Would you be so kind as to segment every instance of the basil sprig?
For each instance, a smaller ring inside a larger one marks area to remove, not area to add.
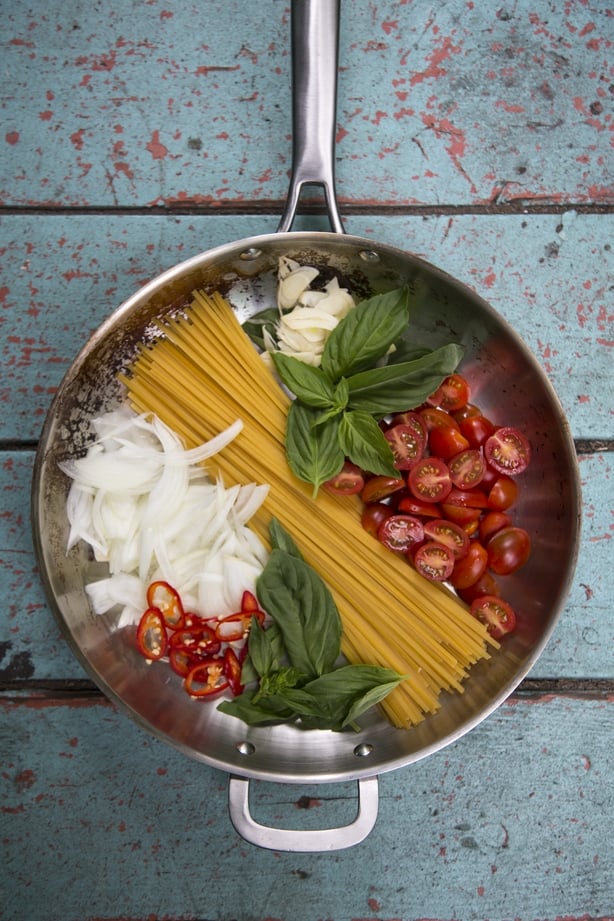
[[[253,618],[248,643],[248,656],[243,666],[242,681],[257,683],[238,696],[219,704],[219,709],[252,725],[299,721],[302,728],[341,730],[347,727],[358,728],[356,721],[361,714],[379,702],[405,678],[392,670],[378,666],[360,665],[338,665],[342,628],[340,617],[331,593],[319,575],[305,562],[292,539],[275,520],[270,529],[272,551],[257,584],[258,601],[273,619],[271,625],[264,628]]]
[[[346,457],[359,467],[372,473],[390,476],[398,476],[392,451],[376,420],[390,413],[404,411],[420,404],[437,389],[443,378],[456,369],[462,356],[461,346],[451,344],[432,350],[409,344],[402,338],[409,323],[410,304],[408,287],[404,287],[361,302],[344,317],[330,334],[323,351],[320,367],[313,367],[286,353],[275,351],[272,356],[279,377],[295,398],[288,414],[286,436],[286,454],[290,470],[300,479],[313,485],[315,495],[321,485],[340,471]]]

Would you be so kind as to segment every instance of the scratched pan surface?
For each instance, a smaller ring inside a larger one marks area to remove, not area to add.
[[[196,256],[166,272],[133,295],[99,328],[67,372],[48,414],[41,437],[35,467],[32,496],[34,539],[42,581],[64,634],[87,672],[109,698],[150,732],[189,755],[234,775],[284,782],[335,781],[364,778],[411,764],[463,735],[501,704],[527,673],[550,637],[569,589],[577,555],[580,509],[578,477],[573,440],[558,400],[538,362],[515,333],[491,307],[468,288],[419,258],[389,246],[343,234],[335,203],[332,176],[335,110],[323,103],[324,92],[335,82],[337,8],[333,0],[303,0],[293,7],[293,30],[295,163],[288,202],[279,233],[238,241]],[[455,340],[465,347],[462,370],[470,382],[474,401],[496,422],[519,426],[531,441],[534,460],[522,478],[514,519],[532,534],[532,559],[518,574],[507,577],[506,596],[518,612],[518,628],[497,655],[472,669],[463,694],[443,695],[441,710],[410,731],[395,730],[375,710],[364,716],[359,733],[305,732],[296,727],[252,728],[185,694],[180,679],[165,667],[149,667],[135,649],[134,628],[118,626],[118,615],[93,616],[84,589],[85,582],[105,574],[83,545],[66,552],[68,529],[66,502],[69,483],[58,467],[59,458],[83,450],[91,439],[90,420],[124,399],[115,375],[133,359],[137,345],[153,336],[153,321],[182,310],[196,287],[224,292],[242,320],[275,302],[277,264],[281,255],[321,268],[324,280],[334,271],[359,299],[408,284],[415,304],[411,337],[430,348]],[[301,184],[318,180],[325,189],[333,233],[290,233]],[[307,47],[296,49],[295,34],[308,37]]]

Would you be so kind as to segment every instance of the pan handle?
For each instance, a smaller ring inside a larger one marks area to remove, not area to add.
[[[302,187],[307,184],[321,185],[324,190],[327,213],[333,231],[343,234],[344,228],[338,211],[334,181],[334,158],[336,123],[337,76],[340,0],[292,0],[291,12],[292,54],[293,152],[293,160],[289,191],[278,232],[290,231],[296,214]]]
[[[258,823],[252,816],[249,807],[249,779],[231,775],[229,786],[229,808],[231,821],[237,832],[248,842],[263,848],[289,852],[322,852],[345,849],[360,843],[368,836],[375,824],[378,811],[378,780],[377,776],[358,779],[358,805],[356,819],[348,825],[330,829],[305,830],[295,829],[280,829]]]

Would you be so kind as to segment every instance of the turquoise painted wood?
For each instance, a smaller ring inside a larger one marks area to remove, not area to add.
[[[34,448],[52,398],[66,370],[93,331],[133,290],[175,263],[220,243],[275,229],[286,193],[291,156],[289,0],[184,2],[105,0],[90,5],[70,1],[60,4],[2,5],[0,52],[0,590],[0,921],[356,921],[613,919],[614,911],[613,795],[614,579],[612,573],[613,323],[612,54],[614,22],[607,6],[584,2],[480,4],[465,0],[426,4],[413,0],[342,0],[336,167],[346,230],[417,253],[475,288],[518,330],[543,367],[559,396],[578,446],[584,520],[577,572],[554,636],[526,680],[508,701],[470,734],[427,760],[380,777],[380,812],[374,831],[360,846],[333,854],[296,855],[260,850],[242,840],[229,823],[226,774],[194,762],[148,735],[101,697],[68,648],[43,596],[32,548],[29,508]],[[259,821],[308,828],[349,822],[356,807],[354,783],[304,787],[257,783],[252,788],[252,809]],[[300,216],[298,228],[327,229],[323,217]]]
[[[2,921],[84,921],[88,919],[214,919],[218,921],[385,921],[430,918],[609,918],[612,907],[611,872],[614,844],[602,817],[611,807],[612,748],[602,742],[613,731],[611,702],[556,697],[513,699],[467,737],[424,761],[380,778],[381,803],[377,826],[362,844],[334,855],[271,853],[245,843],[228,824],[226,775],[183,757],[144,734],[102,702],[10,701],[3,706],[2,791],[0,802],[4,820],[1,866],[5,881]],[[351,821],[356,810],[354,783],[308,787],[255,783],[251,807],[259,821],[304,829]]]
[[[8,6],[3,17],[2,147],[5,163],[0,200],[7,205],[167,205],[194,202],[223,205],[275,201],[285,196],[291,159],[289,88],[288,0],[263,0],[257,4],[220,2],[80,4],[73,1],[41,9],[37,4]],[[579,0],[545,6],[526,0],[500,5],[453,0],[444,4],[383,0],[377,4],[353,0],[342,7],[337,147],[339,193],[343,200],[365,204],[548,202],[612,203],[610,152],[613,27],[606,4],[589,6]]]

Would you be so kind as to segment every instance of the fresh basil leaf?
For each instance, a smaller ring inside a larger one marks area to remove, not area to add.
[[[248,642],[248,656],[244,663],[242,670],[242,682],[246,683],[258,677],[262,678],[279,669],[284,652],[283,638],[278,626],[274,623],[265,629],[260,624],[256,618],[252,618]],[[250,664],[253,669],[253,675],[250,669]]]
[[[343,455],[348,457],[357,466],[374,474],[398,477],[398,470],[394,464],[394,456],[391,448],[376,420],[369,413],[358,410],[344,412],[339,427],[339,441]]]
[[[411,361],[374,368],[348,377],[349,397],[348,404],[350,408],[373,414],[384,415],[391,412],[401,412],[419,405],[427,399],[437,388],[445,376],[456,370],[463,354],[463,348],[455,344],[448,344]]]
[[[341,378],[335,387],[332,404],[329,409],[323,411],[316,419],[314,423],[317,426],[337,416],[344,411],[347,406],[349,394],[349,390],[346,378]]]
[[[385,363],[388,365],[398,364],[407,361],[412,361],[429,353],[432,349],[414,343],[405,337],[402,337],[394,343],[394,348],[387,353]]]
[[[309,365],[291,355],[280,352],[272,352],[272,358],[276,369],[279,376],[288,389],[302,402],[310,406],[321,409],[327,409],[333,403],[335,395],[335,385],[330,379],[320,368]]]
[[[270,698],[259,704],[253,702],[254,691],[249,690],[229,700],[224,700],[219,703],[217,709],[241,720],[249,725],[271,725],[290,721],[295,719],[295,713],[285,704],[276,699]]]
[[[338,433],[341,417],[336,416],[315,425],[318,418],[318,411],[295,400],[288,411],[286,427],[286,454],[289,467],[297,478],[314,485],[314,496],[321,485],[340,471],[344,462],[344,454],[339,444]]]
[[[272,518],[269,527],[269,535],[272,549],[277,549],[282,550],[303,560],[302,555],[297,545],[293,539],[276,518]]]
[[[261,678],[260,685],[252,699],[254,703],[262,703],[266,708],[267,704],[266,701],[271,698],[275,698],[274,706],[277,707],[281,698],[285,696],[286,692],[296,687],[305,677],[300,670],[294,667],[283,667],[272,673],[265,675]]]
[[[329,589],[317,573],[302,560],[281,550],[273,550],[257,582],[257,595],[264,608],[277,624],[282,634],[290,665],[297,669],[307,677],[314,677],[330,670],[333,666],[339,654],[342,628],[339,614]]]
[[[279,312],[277,308],[266,308],[266,309],[254,315],[243,323],[242,327],[253,343],[262,349],[265,349],[265,343],[263,333],[264,328],[266,327],[272,338],[275,339],[275,330],[280,318]]]
[[[360,303],[345,316],[330,334],[325,345],[321,362],[321,369],[333,380],[361,371],[369,367],[386,353],[391,345],[399,338],[406,328],[409,320],[408,289],[402,288],[383,294],[377,295]]]

